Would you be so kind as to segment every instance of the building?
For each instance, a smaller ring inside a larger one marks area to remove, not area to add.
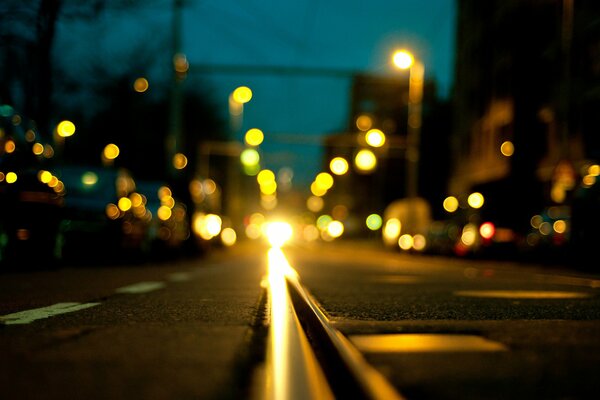
[[[356,75],[353,81],[350,114],[346,131],[328,136],[324,144],[324,171],[330,171],[329,163],[336,157],[343,157],[349,164],[348,172],[335,178],[335,183],[324,198],[326,211],[344,209],[343,215],[348,215],[346,223],[351,233],[362,234],[367,232],[363,222],[372,212],[381,215],[389,204],[407,196],[406,146],[408,118],[408,72],[397,76]],[[417,194],[431,202],[441,203],[445,189],[449,158],[447,143],[449,137],[450,117],[448,105],[437,98],[435,82],[426,79],[424,85],[422,123],[420,131],[421,155],[418,165]],[[361,150],[368,150],[372,152],[375,165],[361,169],[356,166],[356,158]],[[366,138],[371,129],[381,130],[386,140],[380,147],[369,145]]]
[[[600,159],[600,58],[600,3],[592,0],[458,0],[457,46],[453,100],[452,170],[448,187],[448,193],[460,197],[474,191],[480,191],[486,198],[486,205],[482,210],[486,217],[525,234],[531,230],[531,217],[560,206],[567,219],[571,213],[571,207],[585,178]]]

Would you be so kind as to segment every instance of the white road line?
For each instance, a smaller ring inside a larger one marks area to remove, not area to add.
[[[167,279],[171,282],[183,282],[191,280],[192,278],[191,274],[186,272],[175,272],[177,273],[172,273],[167,276]]]
[[[2,316],[0,316],[0,322],[6,325],[19,324],[28,324],[36,320],[42,319],[57,315],[76,311],[92,307],[102,303],[88,303],[66,302],[64,303],[58,303],[50,306],[28,310],[23,311]]]
[[[115,291],[118,293],[122,293],[137,294],[144,293],[164,288],[167,285],[163,282],[157,281],[144,281],[146,282],[141,282],[126,286],[118,288]]]

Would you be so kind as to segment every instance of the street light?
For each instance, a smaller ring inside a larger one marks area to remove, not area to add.
[[[407,197],[411,199],[417,197],[419,151],[420,133],[422,117],[422,105],[424,78],[424,65],[413,57],[411,53],[405,50],[399,50],[393,54],[392,59],[395,66],[401,69],[409,69],[409,92],[408,113],[407,136],[406,159],[407,179],[406,183]]]

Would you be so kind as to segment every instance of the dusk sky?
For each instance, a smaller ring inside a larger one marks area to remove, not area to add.
[[[394,1],[384,0],[274,1],[199,1],[188,1],[184,9],[181,31],[183,50],[191,66],[236,66],[297,67],[346,71],[352,70],[384,75],[397,73],[390,64],[390,56],[395,48],[409,48],[425,65],[426,77],[436,81],[440,97],[447,98],[452,86],[454,56],[455,0],[414,0]],[[228,111],[228,96],[237,86],[244,85],[253,89],[253,99],[245,106],[243,125],[232,139],[242,141],[242,134],[249,128],[260,128],[265,134],[265,141],[261,147],[264,157],[263,167],[276,171],[285,166],[293,168],[296,185],[308,184],[322,166],[320,139],[328,134],[340,132],[346,128],[350,102],[350,80],[348,76],[325,76],[272,73],[227,72],[216,68],[209,72],[190,73],[185,85],[202,84],[225,116]],[[58,32],[57,44],[67,49],[61,58],[76,72],[79,58],[87,54],[99,58],[126,54],[130,46],[138,46],[145,41],[164,46],[170,44],[171,24],[170,1],[157,1],[137,12],[106,15],[96,22],[62,25]],[[146,72],[150,79],[166,79],[161,71],[155,68]],[[94,37],[93,43],[82,41],[80,34]],[[116,58],[115,67],[120,68]]]

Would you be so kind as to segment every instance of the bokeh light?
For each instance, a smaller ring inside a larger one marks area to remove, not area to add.
[[[366,141],[370,146],[378,148],[384,145],[386,140],[385,135],[381,130],[377,129],[371,129],[366,133],[365,138]]]
[[[241,104],[242,104],[246,103],[250,101],[252,97],[252,91],[249,87],[245,86],[241,86],[236,88],[233,92],[232,96],[235,101]]]
[[[179,170],[183,169],[187,166],[188,162],[188,160],[186,156],[182,153],[178,153],[174,155],[173,160],[173,164],[174,168]]]
[[[120,154],[120,150],[118,146],[114,144],[111,143],[106,145],[103,151],[103,156],[108,160],[112,160],[116,159],[119,155]]]
[[[331,160],[330,165],[330,171],[336,175],[343,175],[348,171],[349,167],[348,163],[345,158],[341,157],[336,157]]]
[[[405,50],[399,50],[394,52],[392,56],[392,61],[395,66],[401,69],[407,69],[411,67],[414,63],[414,59],[413,55],[409,52]]]
[[[63,120],[58,124],[56,128],[57,134],[61,137],[67,137],[71,136],[75,133],[76,129],[75,124],[72,122],[67,120]]]
[[[469,205],[473,208],[478,209],[482,207],[484,203],[484,197],[481,193],[477,192],[472,192],[468,197],[467,201]]]
[[[142,93],[147,91],[149,87],[149,83],[147,79],[142,77],[135,79],[133,86],[134,90],[139,93]]]
[[[377,160],[375,154],[370,150],[366,149],[362,149],[356,154],[355,159],[355,165],[358,170],[364,172],[370,172],[375,168],[377,164]]]
[[[264,138],[264,134],[260,129],[256,128],[251,128],[246,132],[245,137],[245,141],[248,145],[253,146],[257,146],[261,144],[263,142]]]

